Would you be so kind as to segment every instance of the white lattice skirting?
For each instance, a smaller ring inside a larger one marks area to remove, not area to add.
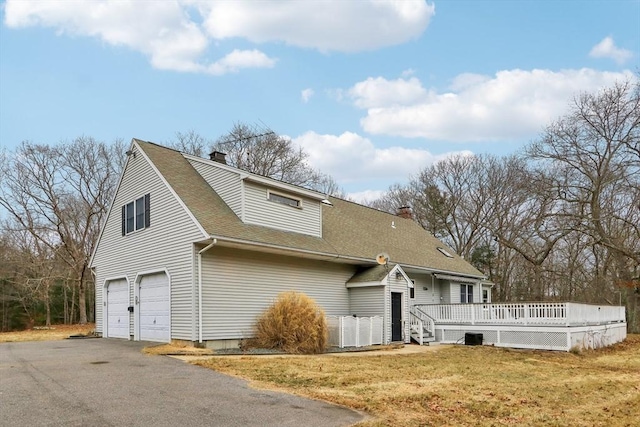
[[[539,326],[484,325],[450,325],[436,324],[436,341],[444,343],[464,343],[465,333],[483,333],[483,344],[515,348],[553,350],[568,351],[574,347],[580,349],[591,349],[603,347],[622,341],[626,338],[626,323],[616,323],[614,324],[572,327],[554,326],[545,327]]]

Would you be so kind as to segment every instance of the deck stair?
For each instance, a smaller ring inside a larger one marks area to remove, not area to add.
[[[428,344],[435,341],[435,323],[433,319],[418,307],[412,306],[410,309],[410,331],[411,339],[421,345]]]

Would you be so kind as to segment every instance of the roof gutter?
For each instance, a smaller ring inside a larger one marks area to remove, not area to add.
[[[361,261],[368,261],[375,262],[372,260],[363,258],[359,258],[342,256],[337,253],[322,252],[295,248],[290,247],[258,242],[240,239],[232,238],[221,236],[215,236],[215,238],[224,241],[237,244],[251,246],[274,249],[287,252],[300,253],[311,255],[315,255],[319,257],[334,259],[349,259]]]
[[[280,250],[288,252],[308,254],[335,260],[341,259],[369,263],[374,264],[377,262],[372,258],[366,258],[341,255],[337,253],[320,252],[316,251],[295,248],[239,239],[221,236],[213,236],[209,236],[215,240],[225,241],[232,243]],[[410,268],[417,269],[431,273],[448,274],[463,277],[469,277],[480,280],[486,279],[484,275],[476,275],[440,269],[418,266],[400,262],[395,263],[401,265],[403,269]]]
[[[211,243],[207,246],[198,252],[198,316],[198,342],[201,343],[203,342],[202,322],[203,324],[202,303],[202,254],[217,244],[217,239],[213,238]]]

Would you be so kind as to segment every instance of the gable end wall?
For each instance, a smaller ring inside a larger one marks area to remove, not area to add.
[[[96,271],[96,331],[103,334],[103,289],[105,278],[126,276],[129,282],[130,298],[130,305],[134,305],[134,283],[137,273],[145,271],[167,269],[171,276],[171,325],[172,339],[192,339],[193,309],[194,298],[192,242],[204,238],[194,222],[142,154],[139,151],[137,156],[129,160],[111,211],[104,225],[104,230],[93,260],[93,265]],[[121,236],[121,206],[150,192],[150,227],[125,236]],[[134,336],[134,314],[130,314],[130,335]]]

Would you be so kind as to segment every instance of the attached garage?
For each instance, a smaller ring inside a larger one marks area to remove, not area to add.
[[[129,289],[128,282],[126,278],[112,280],[107,282],[105,288],[106,297],[104,298],[105,304],[105,309],[104,313],[106,326],[106,337],[115,338],[129,338],[129,320],[130,314],[128,310],[129,304]]]
[[[136,340],[160,342],[170,342],[171,338],[170,291],[170,281],[168,275],[164,272],[140,275],[137,281],[137,327]]]

